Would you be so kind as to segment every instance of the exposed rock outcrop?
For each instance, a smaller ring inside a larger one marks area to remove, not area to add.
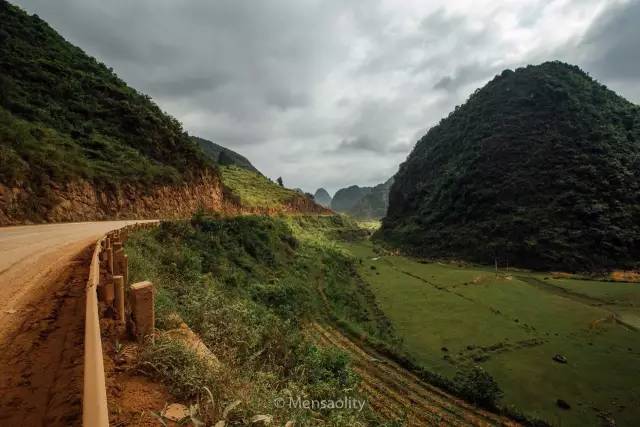
[[[224,207],[223,187],[218,176],[210,173],[203,173],[200,177],[191,182],[178,185],[165,185],[148,188],[128,184],[124,184],[116,189],[98,189],[88,181],[77,181],[62,185],[53,185],[47,189],[46,197],[34,194],[18,187],[8,188],[0,183],[0,225],[11,225],[28,223],[82,221],[116,219],[176,218],[187,217],[200,208],[217,211],[223,211]]]

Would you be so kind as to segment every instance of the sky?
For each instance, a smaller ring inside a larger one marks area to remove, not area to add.
[[[376,185],[393,175],[421,135],[502,70],[556,59],[575,64],[632,102],[640,103],[640,0],[286,0],[11,0],[30,13],[36,13],[71,42],[110,67],[131,86],[151,96],[162,109],[180,120],[188,133],[205,138],[243,154],[269,178],[282,177],[286,186],[312,192],[320,186],[332,193],[345,185]]]

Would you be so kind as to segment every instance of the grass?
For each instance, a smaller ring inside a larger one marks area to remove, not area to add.
[[[279,208],[284,206],[286,202],[296,197],[300,197],[300,194],[294,191],[283,187],[263,176],[257,173],[235,166],[221,166],[220,170],[223,182],[239,200],[243,206],[251,208]]]
[[[312,412],[298,408],[276,408],[274,399],[301,396],[318,399],[357,397],[358,378],[354,375],[346,355],[338,350],[317,347],[304,337],[304,320],[335,319],[354,325],[382,339],[388,335],[387,324],[378,318],[372,294],[363,293],[350,256],[334,242],[335,237],[356,234],[353,224],[340,217],[286,217],[278,218],[251,216],[224,219],[197,215],[190,221],[163,222],[157,229],[138,233],[130,237],[126,245],[132,280],[152,280],[157,290],[156,302],[157,326],[161,329],[171,329],[175,312],[197,333],[222,364],[220,372],[209,372],[201,367],[197,358],[165,336],[146,348],[143,359],[145,372],[166,382],[178,397],[202,402],[201,408],[207,408],[199,416],[212,424],[223,418],[222,408],[238,400],[242,401],[226,418],[228,422],[246,423],[253,415],[271,414],[276,424],[282,425],[294,419],[297,425],[385,425],[369,409],[359,413],[344,411]],[[206,385],[216,404],[207,406],[203,390]]]
[[[359,261],[359,273],[371,287],[382,310],[403,342],[403,350],[419,365],[452,379],[461,367],[477,363],[493,376],[504,393],[502,405],[517,407],[529,416],[545,420],[553,425],[600,425],[602,417],[613,417],[619,425],[633,425],[639,418],[640,385],[637,380],[640,376],[640,333],[612,320],[612,313],[633,321],[640,313],[640,286],[633,284],[559,279],[551,279],[548,275],[519,271],[497,275],[488,267],[464,266],[455,264],[423,263],[406,257],[385,255],[367,240],[343,245]],[[556,399],[563,399],[573,407],[569,410],[557,408]],[[561,364],[551,360],[555,354],[565,355],[569,363]],[[570,293],[558,292],[552,286],[570,290]]]

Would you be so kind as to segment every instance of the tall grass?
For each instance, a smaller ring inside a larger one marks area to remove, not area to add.
[[[199,405],[205,418],[214,422],[223,416],[223,408],[231,402],[242,401],[226,416],[228,421],[246,422],[257,414],[271,414],[279,425],[293,419],[301,425],[375,425],[381,423],[371,411],[311,411],[300,408],[276,408],[273,400],[290,396],[317,399],[338,399],[345,396],[357,396],[358,379],[349,366],[349,358],[340,351],[316,346],[306,339],[303,331],[305,321],[331,317],[357,324],[373,334],[387,334],[378,319],[373,300],[363,296],[350,258],[331,241],[333,237],[357,232],[352,224],[340,217],[298,218],[274,218],[254,216],[223,219],[199,215],[190,221],[164,222],[156,229],[135,234],[128,240],[126,249],[130,260],[130,273],[133,280],[152,280],[157,288],[157,326],[161,329],[171,329],[175,312],[196,332],[221,363],[219,372],[203,369],[197,357],[165,335],[144,350],[142,366],[146,372],[165,381],[176,394],[184,399],[202,400],[210,394],[214,404]]]

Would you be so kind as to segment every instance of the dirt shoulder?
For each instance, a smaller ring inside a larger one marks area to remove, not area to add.
[[[65,263],[48,287],[48,292],[40,295],[14,313],[16,318],[12,323],[15,328],[3,337],[0,359],[0,425],[27,425],[72,426],[81,424],[81,402],[83,371],[84,312],[85,287],[91,250],[89,245],[75,257]]]

